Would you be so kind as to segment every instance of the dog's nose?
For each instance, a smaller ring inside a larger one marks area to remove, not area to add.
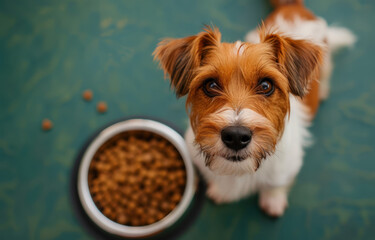
[[[252,133],[248,128],[241,126],[231,126],[224,128],[221,132],[221,138],[224,143],[227,147],[236,151],[237,151],[244,148],[250,143],[252,135]]]

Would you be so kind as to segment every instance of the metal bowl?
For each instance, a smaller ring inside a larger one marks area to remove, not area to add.
[[[156,234],[166,229],[174,224],[182,216],[189,206],[192,200],[194,193],[194,181],[195,175],[193,166],[184,139],[173,129],[161,123],[152,120],[138,119],[131,119],[114,124],[106,128],[93,140],[84,153],[79,166],[77,187],[79,199],[85,211],[90,219],[99,227],[108,233],[123,237],[134,238],[145,237]],[[129,226],[120,224],[109,219],[98,209],[93,200],[89,190],[88,181],[88,175],[90,163],[98,149],[106,142],[117,134],[133,130],[137,130],[148,131],[163,137],[175,146],[184,161],[186,172],[186,186],[182,198],[175,208],[167,215],[162,219],[152,224],[143,226]]]

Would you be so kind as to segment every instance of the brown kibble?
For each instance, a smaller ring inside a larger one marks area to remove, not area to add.
[[[136,226],[142,225],[140,223],[140,220],[136,218],[132,218],[134,219],[131,219],[131,225]]]
[[[82,94],[83,99],[86,101],[91,101],[93,97],[93,92],[91,90],[87,89],[88,90],[85,90]]]
[[[160,192],[155,192],[154,195],[155,199],[160,200],[164,199],[163,198],[163,194]]]
[[[94,156],[89,169],[88,181],[90,192],[95,203],[98,208],[106,217],[123,225],[138,226],[142,226],[154,223],[163,218],[171,212],[181,200],[185,188],[186,180],[186,174],[182,158],[172,144],[165,139],[153,133],[141,131],[133,131],[120,134],[116,136],[101,146]]]
[[[185,177],[183,178],[178,178],[176,181],[177,184],[183,186],[187,183],[186,182]]]
[[[131,195],[131,199],[132,199],[136,202],[139,200],[140,196],[138,192],[136,192]]]
[[[185,171],[181,170],[178,171],[174,173],[176,174],[178,178],[184,178],[185,176]]]
[[[42,128],[44,131],[48,131],[52,129],[53,125],[51,121],[48,119],[44,119],[42,122]]]
[[[97,111],[100,113],[105,113],[107,110],[107,104],[105,102],[101,101],[102,102],[98,102],[97,107]]]
[[[143,183],[145,187],[148,187],[152,185],[152,183],[151,179],[146,179],[146,181],[145,179]]]
[[[94,186],[90,188],[90,191],[95,194],[96,193],[98,193],[100,189],[99,188],[97,185],[94,185]]]
[[[177,203],[172,203],[169,205],[170,209],[169,210],[171,211],[176,207]]]
[[[169,173],[165,170],[161,170],[159,173],[159,175],[163,178],[167,176],[168,174]],[[171,174],[173,174],[172,172]]]
[[[147,194],[152,195],[153,191],[153,188],[150,186],[144,186],[146,187],[142,190]]]
[[[119,174],[115,174],[114,177],[114,178],[117,182],[122,183],[126,181],[126,176],[122,173],[117,173]]]
[[[114,200],[118,203],[121,199],[121,196],[119,192],[115,192],[113,196]]]
[[[130,201],[128,204],[128,208],[133,210],[134,209],[137,207],[135,203],[136,202]]]
[[[157,219],[160,220],[163,218],[164,218],[165,214],[162,212],[158,212],[156,216]]]
[[[93,198],[95,202],[101,202],[104,196],[102,194],[98,194],[93,197]]]
[[[181,198],[181,195],[177,193],[175,193],[172,197],[172,199],[171,197],[172,202],[179,202]]]
[[[154,200],[151,200],[150,204],[152,207],[156,207],[160,204],[159,203],[156,199],[152,199]]]
[[[143,208],[137,207],[139,208],[135,208],[135,213],[140,216],[144,214],[144,212]]]
[[[157,213],[157,210],[154,208],[152,207],[148,209],[146,213],[147,213],[147,215],[151,217],[155,217]]]
[[[157,221],[155,218],[150,217],[149,216],[146,220],[147,225],[151,224]]]
[[[125,195],[129,196],[132,192],[132,189],[131,188],[127,186],[128,187],[123,187],[122,191]]]
[[[144,194],[145,195],[141,195],[139,199],[139,202],[144,205],[147,205],[149,201],[148,197]]]
[[[168,177],[169,181],[174,182],[175,181],[177,176],[174,174],[169,174]]]
[[[121,214],[119,214],[116,219],[117,222],[121,224],[126,224],[127,222],[127,218],[125,214],[123,213]]]
[[[137,177],[133,176],[129,176],[128,179],[129,184],[133,185],[134,184],[137,182]]]
[[[123,197],[123,198],[120,199],[120,203],[122,206],[126,206],[128,202],[128,200],[127,199]]]
[[[168,209],[170,204],[168,202],[164,201],[162,202],[160,207],[162,208],[160,209],[167,210]]]
[[[104,207],[103,214],[107,216],[111,215],[112,211],[109,207],[106,207],[105,209]]]
[[[154,171],[149,171],[148,174],[148,178],[150,179],[154,179],[157,175],[158,174]]]

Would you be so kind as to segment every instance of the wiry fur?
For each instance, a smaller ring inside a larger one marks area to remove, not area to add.
[[[251,194],[263,190],[267,190],[273,187],[279,188],[284,186],[288,187],[292,183],[294,178],[302,166],[303,148],[309,144],[310,136],[307,130],[308,124],[308,118],[305,107],[295,97],[291,97],[291,108],[290,117],[285,116],[286,126],[283,135],[277,144],[275,153],[262,162],[258,169],[250,168],[248,174],[220,175],[211,170],[205,165],[204,156],[195,142],[195,138],[193,130],[189,127],[185,135],[186,142],[194,162],[207,182],[209,186],[207,194],[218,203],[224,203],[238,200]],[[225,166],[230,169],[237,168],[243,168],[238,164],[251,164],[251,161],[239,162],[232,163],[222,158],[218,161],[225,161],[232,166]]]
[[[166,39],[160,42],[154,53],[155,59],[159,60],[162,68],[164,69],[166,75],[170,77],[172,86],[175,90],[177,96],[179,97],[187,94],[189,90],[189,86],[195,75],[194,70],[199,67],[207,52],[220,41],[221,35],[218,29],[207,27],[204,32],[197,35],[179,39]]]
[[[222,43],[219,29],[208,27],[198,35],[179,39],[168,39],[161,42],[154,52],[155,59],[159,60],[165,74],[171,78],[171,84],[179,97],[187,95],[186,105],[189,110],[190,126],[185,136],[193,161],[202,173],[208,184],[207,195],[219,203],[234,201],[253,193],[259,192],[260,207],[271,216],[281,216],[287,206],[287,192],[302,165],[303,149],[307,144],[309,137],[307,127],[319,104],[319,78],[328,82],[331,69],[329,45],[333,37],[327,37],[324,31],[327,27],[324,20],[317,18],[302,5],[302,1],[281,1],[273,1],[277,8],[259,29],[248,34],[247,39],[251,42]],[[228,126],[238,126],[245,127],[252,132],[251,142],[243,149],[236,151],[227,147],[221,139],[221,130]],[[259,83],[264,78],[271,79],[276,89],[270,96],[259,94]],[[202,89],[207,79],[215,79],[219,86],[214,97],[209,97]]]
[[[272,123],[267,119],[254,111],[246,108],[238,112],[230,108],[224,108],[209,115],[200,122],[199,130],[195,138],[196,146],[205,158],[205,165],[215,172],[222,175],[240,175],[251,172],[255,172],[259,166],[261,161],[273,153],[278,136],[277,130],[273,128]],[[229,125],[238,125],[248,127],[253,133],[253,138],[249,146],[249,147],[237,152],[234,152],[226,147],[221,140],[220,133],[221,129]],[[232,157],[233,162],[227,160]]]

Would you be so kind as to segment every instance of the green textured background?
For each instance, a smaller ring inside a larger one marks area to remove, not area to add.
[[[69,197],[69,179],[75,156],[87,138],[96,130],[108,122],[130,115],[146,115],[172,121],[184,130],[187,123],[183,100],[176,100],[151,54],[157,43],[162,37],[181,37],[197,33],[205,23],[218,25],[226,42],[244,38],[245,33],[254,28],[272,10],[266,0],[199,0],[179,1],[165,0],[61,1],[33,0],[6,1],[0,0],[0,239],[89,239],[93,238],[80,225],[70,205]],[[359,39],[354,49],[341,51],[335,58],[335,69],[333,74],[331,96],[321,107],[311,130],[315,136],[315,145],[307,151],[305,163],[297,182],[290,195],[290,207],[281,219],[273,220],[263,215],[256,205],[256,196],[230,205],[217,206],[206,199],[202,211],[194,223],[180,238],[185,240],[192,239],[375,239],[375,81],[374,77],[375,33],[375,2],[370,0],[305,0],[307,6],[330,23],[337,23],[352,29]],[[40,125],[43,118],[50,118],[55,125],[51,132],[41,132]],[[108,113],[101,115],[96,112],[95,106],[99,100],[107,101],[109,108]],[[87,103],[81,99],[81,91],[88,88],[94,91],[94,101]]]

